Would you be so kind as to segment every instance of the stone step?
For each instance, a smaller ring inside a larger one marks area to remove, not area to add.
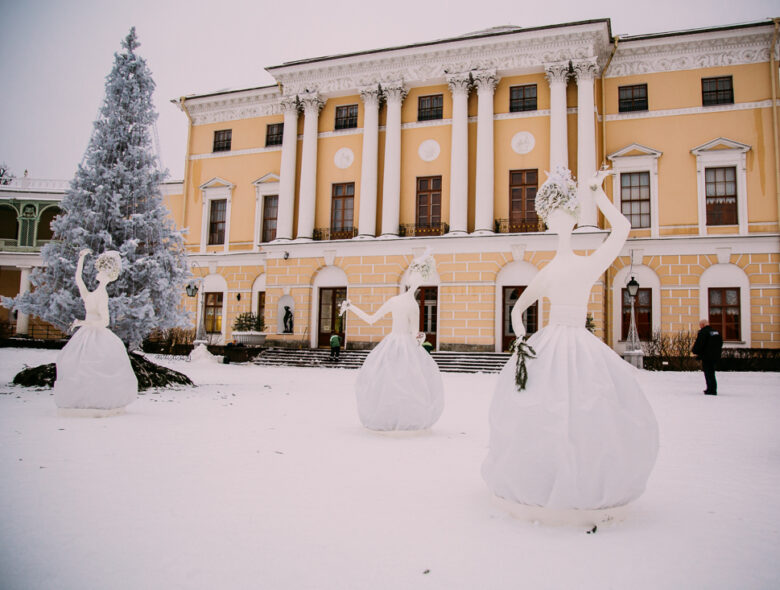
[[[271,366],[290,366],[359,369],[370,351],[342,350],[338,361],[330,360],[330,349],[296,349],[270,348],[265,350],[253,360],[255,364]],[[496,373],[500,371],[510,357],[509,353],[437,352],[433,352],[432,356],[442,372],[467,373],[483,372],[488,373]]]

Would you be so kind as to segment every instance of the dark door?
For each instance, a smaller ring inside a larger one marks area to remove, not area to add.
[[[416,291],[415,298],[419,305],[419,312],[420,318],[419,331],[426,333],[426,340],[432,344],[435,350],[436,344],[438,309],[438,301],[437,303],[438,288],[434,286],[423,286]]]
[[[329,347],[330,338],[333,333],[337,334],[341,339],[342,345],[344,344],[345,330],[344,316],[338,316],[340,304],[346,299],[347,289],[345,288],[335,287],[337,288],[320,288],[318,331],[319,329],[317,347]]]
[[[516,337],[511,325],[511,312],[520,295],[526,287],[524,286],[503,286],[502,309],[502,351],[508,351],[512,343]],[[523,318],[527,334],[531,334],[537,331],[538,327],[538,302],[534,302],[523,314]]]

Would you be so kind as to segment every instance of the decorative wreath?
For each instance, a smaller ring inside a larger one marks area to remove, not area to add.
[[[122,268],[121,255],[116,251],[106,251],[99,255],[95,263],[95,268],[99,273],[102,272],[107,275],[110,281],[116,280]]]
[[[535,198],[535,208],[538,215],[544,222],[555,209],[562,209],[576,219],[579,215],[579,201],[577,197],[577,185],[571,175],[571,171],[566,168],[559,166],[551,172],[547,172],[548,179],[540,188]]]

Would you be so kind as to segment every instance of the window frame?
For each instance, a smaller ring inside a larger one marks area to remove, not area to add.
[[[439,120],[443,119],[443,94],[431,94],[431,95],[418,96],[418,113],[417,120],[418,122],[422,121]],[[425,102],[430,102],[431,106],[423,106]],[[440,104],[432,104],[435,102]]]
[[[649,341],[652,339],[653,327],[653,291],[652,287],[640,287],[638,290],[634,307],[635,311],[635,323],[640,341]],[[620,292],[621,296],[621,341],[626,343],[628,336],[628,332],[630,328],[630,315],[631,303],[627,288],[623,287]],[[647,305],[639,306],[640,293],[648,295],[649,299]],[[644,309],[644,316],[640,316],[640,309]]]
[[[279,186],[279,178],[277,174],[269,173],[254,181],[255,191],[255,214],[253,244],[253,251],[260,251],[260,243],[268,243],[263,241],[265,220],[265,197],[275,195],[278,197],[280,193]],[[277,221],[278,219],[278,198],[277,200]]]
[[[650,229],[652,216],[651,212],[652,208],[651,202],[650,175],[650,170],[642,170],[638,171],[621,171],[619,175],[620,197],[620,211],[631,223],[631,229]],[[647,187],[647,198],[624,198],[624,189],[628,188],[631,194],[637,188],[641,193],[641,189],[645,186]],[[641,174],[640,178],[647,177],[647,185],[641,184],[635,186],[632,182],[627,188],[623,182],[625,176],[634,177]],[[637,214],[632,211],[624,212],[625,205],[630,204],[632,209],[634,203],[640,203],[640,210]],[[641,211],[641,203],[647,202],[647,208],[648,210],[646,214]],[[648,220],[647,225],[641,225],[643,215],[647,215]],[[634,225],[634,217],[639,217],[639,225]]]
[[[442,222],[441,216],[442,212],[442,176],[439,175],[435,176],[416,177],[415,206],[415,229],[423,227],[428,228],[440,227]],[[420,214],[421,196],[427,195],[429,200],[426,205],[429,211],[427,217],[429,221],[427,224],[422,224]],[[430,188],[423,190],[419,189],[421,181],[431,181]],[[433,211],[435,207],[438,207],[438,215],[434,216]],[[433,187],[434,181],[438,181],[439,185],[438,189]],[[438,203],[433,202],[435,195],[438,195]],[[433,219],[437,216],[437,220]]]
[[[703,107],[713,106],[730,105],[734,105],[734,94],[733,75],[721,76],[701,78],[702,104]],[[715,82],[715,90],[705,90],[705,84]],[[720,88],[718,83],[728,81],[728,88]]]
[[[281,146],[283,142],[284,121],[279,123],[268,123],[266,126],[266,132],[265,147]]]
[[[203,317],[204,328],[207,334],[223,334],[224,293],[220,291],[217,292],[205,292],[204,296],[202,313]],[[209,310],[215,310],[211,321],[209,321]],[[209,329],[215,327],[218,329]]]
[[[509,171],[509,200],[508,215],[509,231],[512,232],[513,225],[530,226],[535,226],[538,230],[539,219],[534,205],[529,206],[529,202],[528,191],[532,188],[534,192],[533,197],[534,203],[539,187],[539,173],[538,169],[519,169]],[[521,203],[521,219],[517,219],[513,216],[515,199],[513,193],[515,189],[520,190],[522,194],[520,201]],[[527,177],[530,172],[536,174],[536,183],[534,184],[527,182]],[[517,174],[522,174],[522,182],[519,184],[513,184],[513,177]],[[530,231],[527,229],[522,229],[519,231]]]
[[[739,326],[741,341],[724,340],[724,347],[751,347],[752,343],[751,285],[748,276],[742,268],[728,261],[733,250],[729,247],[716,248],[718,263],[710,266],[703,272],[699,280],[699,318],[709,318],[709,288],[738,288],[740,292],[740,311]]]
[[[220,130],[215,130],[213,138],[212,151],[213,153],[231,151],[232,147],[232,129],[224,129]]]
[[[346,182],[344,183],[333,183],[331,191],[330,232],[332,237],[334,233],[345,232],[349,232],[349,236],[352,237],[352,231],[355,226],[354,210],[355,200],[355,182]],[[339,202],[345,205],[349,202],[349,207],[342,207],[341,212],[340,219],[337,220],[337,203]],[[349,211],[351,221],[346,222],[346,212]],[[343,189],[343,194],[337,194],[339,186]]]
[[[200,252],[205,253],[210,246],[218,246],[221,244],[210,245],[209,242],[211,202],[216,200],[226,199],[225,224],[225,234],[223,246],[223,252],[229,251],[230,235],[232,200],[232,193],[235,185],[219,177],[216,177],[199,187],[202,194],[202,200]]]
[[[650,186],[650,237],[656,238],[660,235],[659,219],[658,161],[663,152],[638,144],[634,143],[608,156],[614,170],[612,190],[613,203],[621,212],[621,173],[649,172]],[[637,231],[644,231],[648,228],[638,228]],[[638,152],[642,155],[629,155]]]
[[[649,111],[648,85],[645,82],[640,84],[624,85],[618,87],[618,113]],[[631,96],[624,98],[621,93],[631,91]],[[637,91],[641,91],[639,96],[637,96]]]
[[[359,104],[348,104],[346,105],[340,105],[336,106],[335,111],[334,129],[337,130],[354,129],[358,127]]]
[[[742,330],[741,321],[741,302],[742,298],[740,286],[734,287],[707,287],[707,318],[711,327],[720,331],[722,337],[724,342],[742,342],[741,334]],[[722,308],[719,321],[713,321],[713,314],[712,310],[713,306],[712,300],[713,292],[720,291],[723,302],[718,306]],[[736,309],[737,322],[731,322],[732,328],[728,328],[726,321],[727,309]],[[736,304],[729,305],[725,303],[728,291],[735,291],[737,298]],[[736,337],[730,337],[735,327],[736,333]]]
[[[538,110],[538,93],[537,84],[527,84],[510,86],[509,91],[509,113],[534,111]],[[533,88],[533,97],[527,96],[525,91],[530,89]],[[514,97],[513,94],[522,90],[522,97]]]
[[[705,168],[704,174],[705,178],[705,214],[707,227],[739,225],[739,217],[736,181],[737,171],[736,166],[714,166]],[[728,178],[718,179],[717,176],[720,170],[727,174],[729,171],[733,171],[733,177],[730,181]],[[733,199],[733,203],[710,203],[710,199]],[[721,196],[716,193],[719,186],[723,186],[724,192]],[[733,192],[725,192],[729,184],[733,184]],[[710,195],[709,190],[711,185],[714,185],[714,190],[716,194]],[[711,172],[717,177],[710,181],[710,172]],[[723,219],[734,220],[731,222],[722,222]]]
[[[207,242],[207,246],[217,246],[225,244],[226,232],[226,228],[227,198],[220,199],[211,199],[209,203],[208,235]],[[215,206],[222,205],[219,212],[222,217],[220,220],[215,220]]]
[[[706,212],[706,168],[736,166],[737,211],[737,225],[739,235],[747,235],[748,231],[747,212],[747,185],[746,154],[752,147],[726,138],[720,137],[695,148],[690,151],[696,158],[697,187],[698,195],[698,221],[699,235],[703,236],[707,235],[707,227],[729,227],[727,226],[708,226]]]

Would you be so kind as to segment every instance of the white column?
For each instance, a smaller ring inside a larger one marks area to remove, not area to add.
[[[550,89],[550,172],[559,166],[568,168],[568,147],[567,124],[566,90],[569,71],[569,63],[565,62],[545,65],[545,70]]]
[[[451,162],[450,175],[449,229],[449,235],[463,235],[467,233],[468,213],[468,97],[471,84],[470,73],[450,75],[447,80],[453,98]]]
[[[577,177],[579,190],[578,195],[581,201],[580,226],[598,226],[597,208],[592,198],[592,194],[588,187],[590,179],[596,171],[596,131],[594,109],[594,80],[598,73],[598,68],[595,59],[573,64],[577,81],[578,99],[577,115],[578,123],[578,150]]]
[[[277,216],[277,227],[276,240],[290,240],[293,236],[293,223],[297,154],[298,105],[297,97],[292,96],[281,99],[281,107],[284,117],[283,137],[281,159],[279,192]]]
[[[304,118],[304,124],[299,201],[297,239],[312,240],[314,227],[316,199],[316,176],[318,132],[318,121],[319,113],[325,102],[319,96],[315,91],[299,95],[299,101],[303,104]]]
[[[478,96],[476,186],[475,221],[475,233],[494,233],[494,164],[493,129],[494,125],[493,118],[494,111],[493,106],[494,91],[498,81],[495,71],[484,70],[472,73]]]
[[[401,104],[407,93],[402,82],[382,86],[386,98],[387,110],[385,140],[385,153],[383,187],[382,222],[382,236],[397,236],[399,231],[400,217],[400,188],[401,166]]]
[[[378,175],[378,115],[381,92],[378,86],[361,89],[360,95],[364,105],[364,114],[363,137],[358,228],[358,238],[374,237],[376,233],[376,222]]]
[[[29,316],[19,311],[17,314],[16,331],[16,335],[27,335],[29,331]],[[21,275],[20,280],[19,295],[22,295],[30,290],[30,277],[31,267],[20,267]]]

